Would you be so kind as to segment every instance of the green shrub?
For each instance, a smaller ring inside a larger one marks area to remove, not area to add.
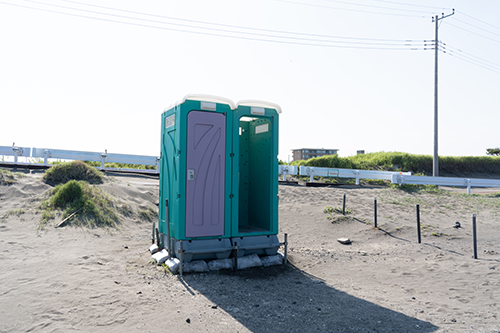
[[[82,180],[92,184],[102,183],[103,175],[101,172],[85,163],[82,161],[75,161],[71,162],[66,162],[55,165],[48,169],[44,175],[43,179],[47,182],[56,184],[61,183],[65,183],[71,180]]]
[[[488,155],[495,156],[499,156],[500,154],[500,148],[487,148],[486,151],[487,151],[486,154]]]
[[[116,209],[115,204],[111,198],[101,191],[98,187],[89,185],[88,182],[71,180],[64,184],[60,184],[51,190],[49,198],[41,203],[43,211],[41,225],[42,227],[51,219],[55,218],[55,212],[62,212],[62,219],[69,217],[72,213],[78,212],[68,223],[90,227],[111,226],[115,226],[119,221]]]
[[[56,187],[55,192],[51,200],[51,202],[55,207],[59,208],[63,208],[68,205],[74,205],[78,206],[82,200],[83,194],[82,185],[78,181],[72,180],[61,186]]]
[[[433,159],[431,155],[417,155],[399,152],[378,152],[345,157],[340,157],[337,155],[332,155],[292,162],[291,165],[304,166],[369,170],[377,170],[411,172],[414,174],[431,175],[433,167]],[[500,174],[500,156],[465,156],[461,157],[445,156],[439,156],[439,165],[440,173],[455,176],[466,176],[472,173],[493,173]]]

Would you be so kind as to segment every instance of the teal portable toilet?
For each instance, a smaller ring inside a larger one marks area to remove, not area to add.
[[[182,243],[183,259],[187,261],[199,259],[221,259],[228,258],[237,244],[239,256],[252,253],[274,255],[280,245],[277,238],[278,228],[278,120],[279,106],[257,102],[241,102],[236,106],[232,101],[218,97],[189,95],[162,113],[159,227],[161,246],[168,249],[176,257]]]
[[[233,146],[232,189],[233,197],[231,240],[232,245],[238,244],[238,256],[254,253],[261,255],[275,255],[280,244],[277,237],[278,231],[278,171],[279,167],[278,158],[279,114],[281,110],[279,106],[274,104],[255,101],[242,101],[237,104],[233,114]]]

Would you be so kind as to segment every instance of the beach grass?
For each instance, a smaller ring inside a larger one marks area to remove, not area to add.
[[[341,157],[337,155],[329,155],[306,160],[294,161],[289,164],[294,165],[298,165],[331,168],[339,168],[369,170],[379,170],[392,171],[411,172],[417,174],[427,175],[432,174],[433,164],[433,157],[430,155],[422,155],[399,152],[376,152],[374,153],[362,154],[346,157]],[[471,173],[500,173],[500,156],[439,156],[439,165],[440,173],[453,174],[457,175]]]
[[[40,207],[42,211],[42,218],[40,224],[40,228],[44,228],[51,220],[55,219],[56,215],[61,215],[61,219],[63,220],[76,213],[67,223],[74,225],[90,227],[115,227],[119,222],[115,201],[101,190],[99,187],[91,185],[84,181],[71,180],[66,183],[57,185],[56,187],[49,191],[49,197],[43,201]]]
[[[147,207],[145,208],[141,208],[138,210],[138,214],[139,218],[140,219],[144,221],[150,222],[154,221],[158,219],[158,212],[151,208],[152,207]]]
[[[2,169],[0,169],[0,185],[11,185],[16,183],[16,178],[20,178],[24,177],[24,174],[17,172],[12,172],[8,170]]]
[[[74,161],[70,162],[66,162],[57,164],[48,169],[44,174],[43,178],[46,182],[56,184],[65,183],[71,180],[84,181],[93,184],[99,184],[103,182],[103,174],[95,168],[87,164],[82,161]]]

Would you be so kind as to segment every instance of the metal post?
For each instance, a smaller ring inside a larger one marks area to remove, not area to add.
[[[180,275],[182,278],[183,274],[183,251],[184,253],[183,246],[183,242],[184,241],[180,240],[179,251],[178,249],[179,255],[180,264],[179,270],[180,268]]]
[[[152,244],[156,243],[155,242],[155,228],[156,230],[155,226],[155,222],[153,222],[152,235]]]
[[[477,259],[477,242],[476,225],[476,214],[473,214],[472,217],[473,236],[473,245],[474,259]]]
[[[160,249],[160,240],[159,231],[157,227],[156,230],[156,240],[158,248]]]
[[[285,233],[284,236],[284,260],[283,264],[286,265],[287,263],[287,250],[288,244],[287,237],[287,233]]]
[[[356,171],[356,185],[359,185],[359,171]]]
[[[13,148],[14,156],[14,165],[17,165],[18,163],[19,148],[17,148],[13,147],[12,150]]]
[[[467,179],[467,194],[470,195],[471,193],[471,180],[469,179]]]
[[[346,193],[344,193],[343,196],[343,203],[342,214],[345,215],[345,211],[346,199]]]
[[[234,249],[234,271],[237,271],[238,267],[238,249],[237,242],[235,242]]]
[[[287,171],[285,170],[283,170],[283,181],[286,181],[287,173]]]
[[[435,61],[434,84],[434,143],[433,166],[433,176],[436,177],[439,175],[438,154],[438,20],[439,22],[437,14],[435,17]]]
[[[418,203],[416,206],[417,225],[417,231],[418,239],[418,243],[421,243],[421,235],[420,218],[420,211]]]
[[[374,201],[374,227],[377,228],[377,199],[375,196]]]
[[[171,239],[170,235],[169,214],[168,199],[165,199],[165,217],[166,225],[167,239],[167,243],[168,259],[171,259],[172,255]]]

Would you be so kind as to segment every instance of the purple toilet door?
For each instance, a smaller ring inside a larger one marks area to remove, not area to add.
[[[217,113],[197,111],[190,111],[187,117],[187,144],[186,201],[186,237],[196,237],[219,236],[224,234],[224,200],[225,166],[226,118],[223,114]]]

